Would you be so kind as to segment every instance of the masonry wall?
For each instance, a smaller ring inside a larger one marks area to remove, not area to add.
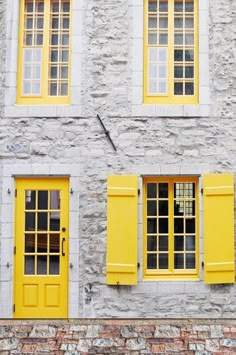
[[[206,117],[158,117],[154,115],[141,116],[132,114],[131,95],[131,63],[132,51],[129,46],[132,30],[129,2],[121,0],[91,0],[83,2],[83,37],[82,72],[77,74],[82,76],[81,105],[81,114],[76,117],[52,117],[48,115],[37,117],[32,106],[30,115],[11,117],[4,115],[4,89],[6,84],[4,72],[6,54],[5,49],[4,30],[6,15],[5,2],[0,0],[0,37],[1,41],[0,56],[0,94],[2,113],[0,123],[0,147],[1,169],[7,165],[32,166],[36,164],[42,167],[46,164],[76,164],[80,166],[79,203],[78,254],[75,272],[79,273],[79,317],[163,317],[176,318],[203,317],[232,318],[236,317],[236,285],[205,286],[201,269],[201,280],[194,282],[189,281],[169,282],[142,282],[142,234],[141,230],[142,210],[140,196],[139,261],[141,265],[138,285],[131,287],[113,287],[105,285],[106,215],[106,177],[111,174],[197,174],[207,172],[235,172],[236,168],[236,80],[235,40],[236,36],[236,2],[229,0],[211,0],[209,9],[210,57],[210,115]],[[0,263],[0,294],[3,296],[4,282],[13,283],[13,275],[14,265],[7,269],[5,260]],[[118,151],[114,151],[96,117],[97,113],[101,116]],[[0,240],[0,249],[4,245],[11,245],[13,236],[4,234]],[[203,260],[202,231],[201,225],[201,261]],[[7,302],[7,298],[1,298],[2,305]],[[3,200],[5,192],[0,182]],[[12,224],[14,216],[12,211]]]

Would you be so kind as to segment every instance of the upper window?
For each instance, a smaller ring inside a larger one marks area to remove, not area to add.
[[[192,277],[198,273],[198,203],[198,179],[189,177],[162,177],[158,178],[146,178],[144,181],[144,273],[146,278],[159,277],[164,278],[172,276],[181,278]]]
[[[144,42],[144,103],[177,104],[194,104],[198,103],[198,5],[198,0],[145,0]]]
[[[65,104],[69,102],[70,52],[70,45],[71,9],[69,0],[24,0],[21,2],[20,19],[19,48],[18,75],[18,88],[17,103],[22,104]]]

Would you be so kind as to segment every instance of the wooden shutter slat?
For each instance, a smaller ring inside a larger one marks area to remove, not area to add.
[[[234,195],[233,174],[208,174],[203,176],[203,206],[204,228],[204,280],[207,284],[230,283],[235,283],[234,243]]]
[[[137,284],[137,262],[138,218],[138,177],[129,175],[108,176],[107,207],[107,284],[114,285],[133,285]]]

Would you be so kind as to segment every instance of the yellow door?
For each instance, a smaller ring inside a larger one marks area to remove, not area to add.
[[[68,179],[64,178],[16,178],[16,184],[15,217],[15,256],[14,315],[17,318],[66,318],[68,314],[68,224],[69,184]]]

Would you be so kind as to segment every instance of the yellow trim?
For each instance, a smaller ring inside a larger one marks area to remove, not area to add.
[[[174,280],[199,280],[199,183],[197,177],[179,177],[162,176],[160,177],[150,177],[144,178],[143,183],[143,253],[143,276],[144,280]],[[151,270],[146,268],[147,262],[147,228],[146,230],[147,222],[147,183],[168,183],[168,210],[169,208],[168,220],[169,234],[168,232],[169,242],[169,248],[168,252],[169,258],[169,268],[165,270],[155,269]],[[195,245],[196,269],[184,269],[180,270],[174,269],[174,200],[174,182],[195,183]]]
[[[71,37],[72,29],[72,1],[70,1],[70,12],[69,16],[70,20],[69,35],[69,45],[68,52],[69,50],[68,73],[68,96],[50,96],[48,92],[49,77],[49,52],[50,30],[50,4],[51,0],[44,0],[44,22],[43,35],[42,56],[41,79],[41,96],[31,95],[22,95],[23,71],[23,48],[26,48],[23,44],[24,26],[24,6],[25,0],[21,0],[20,3],[19,35],[18,52],[18,66],[17,91],[16,104],[21,105],[65,105],[70,104],[71,88],[71,63],[72,41]]]
[[[173,104],[177,105],[179,104],[183,105],[188,104],[199,104],[199,19],[198,0],[194,0],[194,81],[194,95],[174,95],[174,0],[168,0],[168,40],[167,51],[168,55],[167,59],[168,65],[168,93],[165,95],[154,95],[148,94],[148,48],[150,47],[148,44],[148,0],[144,0],[144,57],[143,80],[143,100],[144,104]],[[152,47],[156,48],[159,46],[157,45]]]

